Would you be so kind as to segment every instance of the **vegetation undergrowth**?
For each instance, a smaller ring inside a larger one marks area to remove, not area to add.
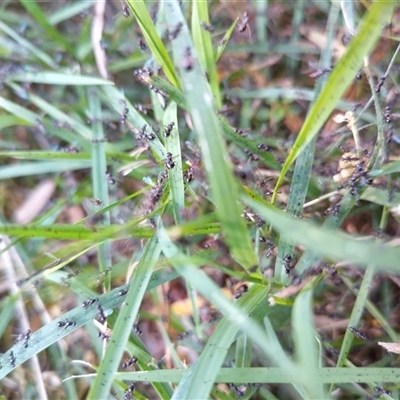
[[[399,163],[397,58],[399,38],[395,2],[339,2],[297,2],[295,8],[284,2],[260,2],[232,7],[230,3],[127,0],[114,4],[103,2],[39,2],[23,0],[0,5],[1,92],[0,97],[0,219],[1,306],[0,311],[0,386],[2,398],[175,399],[328,399],[399,398],[399,324],[397,299],[399,294]]]

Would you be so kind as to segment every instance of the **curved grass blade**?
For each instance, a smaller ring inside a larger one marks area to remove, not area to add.
[[[191,115],[194,127],[198,135],[204,164],[211,187],[213,199],[222,227],[224,235],[232,254],[243,267],[247,269],[257,264],[257,261],[244,220],[241,216],[241,208],[237,200],[237,185],[233,177],[232,168],[226,149],[223,142],[220,128],[213,105],[212,95],[205,77],[195,56],[195,51],[192,44],[187,26],[178,3],[169,1],[166,5],[166,13],[168,26],[171,30],[177,23],[181,24],[181,32],[172,42],[174,60],[178,67],[182,80],[182,84],[186,97],[188,109]]]
[[[385,2],[375,1],[363,19],[359,31],[349,45],[345,54],[339,61],[328,78],[327,82],[310,111],[296,140],[285,162],[275,187],[271,202],[273,205],[275,203],[277,192],[289,168],[302,150],[312,139],[318,132],[336,106],[337,103],[344,92],[356,75],[363,62],[364,58],[372,49],[379,37],[383,25],[390,20],[395,4],[394,2]]]
[[[126,2],[130,7],[137,20],[147,44],[152,53],[159,64],[162,68],[169,81],[175,86],[179,88],[179,82],[174,67],[168,54],[160,38],[157,33],[146,7],[145,3],[141,0],[126,0]]]
[[[4,97],[0,97],[0,107],[19,118],[21,118],[30,123],[33,125],[39,121],[40,121],[40,119],[39,115],[26,108],[23,107],[15,103],[10,101]]]

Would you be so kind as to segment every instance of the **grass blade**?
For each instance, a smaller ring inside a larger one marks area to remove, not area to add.
[[[123,306],[121,309],[103,359],[99,367],[96,378],[92,385],[87,398],[94,400],[108,396],[114,377],[114,375],[117,370],[131,331],[131,328],[135,321],[146,289],[152,275],[152,271],[159,257],[161,250],[156,234],[147,244],[141,259],[138,265],[133,272],[130,283],[130,287]]]
[[[189,32],[178,3],[170,2],[166,4],[168,25],[171,29],[178,23],[182,25],[180,34],[174,39],[172,45],[175,63],[179,66],[179,71],[182,78],[182,84],[186,97],[188,109],[191,115],[194,127],[198,135],[203,157],[203,161],[211,187],[213,198],[218,215],[220,219],[225,237],[232,254],[243,267],[249,268],[257,264],[257,262],[245,224],[241,216],[241,208],[237,201],[237,187],[232,172],[232,167],[225,147],[222,138],[220,127],[213,106],[212,95],[205,77],[195,57],[195,51],[191,42]]]
[[[349,45],[345,54],[339,61],[330,75],[325,86],[310,111],[294,144],[285,162],[275,187],[271,202],[273,205],[276,199],[277,192],[289,168],[301,151],[312,139],[318,132],[336,106],[337,103],[344,92],[356,75],[362,64],[365,56],[369,54],[379,37],[382,28],[385,23],[389,22],[396,3],[375,1],[368,12],[364,17],[358,32]]]
[[[168,169],[170,191],[171,189],[172,205],[173,211],[176,223],[181,222],[181,213],[184,208],[184,190],[183,173],[180,140],[179,132],[178,128],[177,109],[176,103],[171,102],[168,106],[164,114],[163,120],[164,130],[164,136],[166,131],[170,132],[165,138],[165,150],[171,154],[173,158],[173,162],[175,165],[172,169]],[[168,128],[173,124],[172,129]]]
[[[42,71],[40,72],[34,72],[36,73],[29,72],[10,74],[7,77],[5,81],[8,82],[16,81],[21,82],[40,83],[50,85],[75,85],[79,86],[100,85],[113,85],[113,82],[98,78],[88,76],[76,75],[69,74],[65,73],[48,71]]]
[[[267,203],[253,194],[242,195],[241,196],[244,203],[253,209],[264,218],[278,231],[285,234],[289,240],[314,250],[316,254],[334,260],[343,260],[352,262],[359,266],[365,267],[371,264],[375,265],[380,271],[398,271],[398,260],[400,256],[400,248],[391,247],[379,241],[369,240],[360,241],[347,235],[314,225],[313,223],[296,219],[290,216]]]
[[[314,153],[317,136],[315,136],[305,148],[300,153],[295,165],[286,211],[290,215],[298,216],[302,215],[303,206],[305,201],[309,184],[314,158]],[[334,38],[335,29],[335,25],[338,15],[339,8],[333,2],[331,8],[327,24],[327,48],[321,56],[321,68],[328,68],[331,64],[331,55],[330,46]],[[280,281],[284,283],[287,282],[288,276],[285,270],[283,260],[286,255],[293,256],[293,244],[286,242],[284,235],[280,237],[279,243],[278,254],[276,261],[274,273],[275,277],[279,277]],[[316,97],[321,91],[326,82],[326,77],[320,77],[315,88]]]
[[[147,44],[155,58],[163,70],[170,82],[175,86],[179,88],[179,82],[174,67],[166,50],[161,40],[156,31],[153,23],[146,8],[145,3],[141,0],[126,0],[127,4],[129,5],[137,20]]]
[[[193,3],[192,14],[192,31],[194,46],[196,49],[199,59],[201,65],[207,74],[216,107],[219,109],[222,107],[222,103],[219,86],[217,71],[212,45],[211,36],[210,32],[203,28],[202,24],[209,25],[208,3],[205,1],[197,1]]]
[[[323,386],[321,382],[315,380],[315,373],[319,368],[319,356],[312,313],[312,292],[310,283],[302,290],[296,298],[293,309],[292,319],[293,333],[293,338],[296,349],[296,357],[299,373],[303,375],[302,383],[310,398],[320,399],[327,398],[324,394]]]

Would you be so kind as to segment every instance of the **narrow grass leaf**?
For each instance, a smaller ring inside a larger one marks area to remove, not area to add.
[[[344,195],[339,204],[339,208],[340,210],[339,215],[330,214],[322,225],[323,229],[335,231],[338,230],[342,223],[345,219],[348,214],[352,209],[357,202],[357,198],[351,194],[349,189]],[[296,265],[296,271],[301,274],[303,272],[314,264],[317,263],[320,257],[315,251],[315,247],[310,247],[305,250],[300,259]]]
[[[392,191],[389,189],[383,189],[369,186],[360,197],[363,200],[367,201],[384,206],[391,207],[397,207],[400,203],[400,193]]]
[[[9,128],[7,127],[23,125],[24,126],[31,125],[29,122],[19,117],[12,115],[1,115],[0,118],[0,129]]]
[[[54,26],[64,21],[66,21],[80,14],[92,6],[91,2],[76,2],[78,3],[67,4],[62,8],[53,12],[53,14],[47,16],[48,23]]]
[[[374,177],[388,175],[393,173],[400,172],[400,161],[393,161],[383,166],[379,169],[373,170],[369,174]]]
[[[276,184],[271,203],[274,204],[277,195],[277,191],[281,184],[290,166],[298,156],[300,152],[312,139],[316,135],[336,106],[337,103],[344,92],[356,75],[363,62],[365,56],[369,54],[379,37],[383,25],[390,20],[395,3],[375,1],[372,5],[360,24],[360,29],[349,45],[345,54],[339,61],[328,78],[327,82],[310,111],[294,144],[286,160]]]
[[[296,350],[296,360],[299,373],[302,377],[302,383],[310,398],[321,399],[326,398],[324,392],[322,383],[315,379],[314,371],[319,370],[319,355],[312,313],[312,286],[309,284],[297,295],[294,303],[292,316],[293,336],[293,340]]]
[[[128,125],[132,132],[139,133],[142,128],[146,125],[146,134],[154,139],[148,141],[151,148],[160,160],[166,160],[166,152],[165,148],[152,128],[143,117],[132,105],[125,96],[123,92],[119,91],[115,86],[103,86],[102,89],[105,95],[103,101],[114,109],[120,114],[124,113],[124,108],[128,108],[128,113],[126,117]]]
[[[178,249],[172,242],[163,227],[159,226],[159,240],[163,252],[183,278],[193,286],[204,297],[217,307],[221,313],[225,314],[223,331],[224,335],[228,335],[227,342],[218,336],[218,344],[207,345],[200,358],[188,371],[186,376],[174,394],[173,399],[188,398],[208,398],[215,376],[221,365],[231,342],[239,327],[246,334],[272,362],[285,368],[285,372],[289,374],[293,373],[293,366],[287,356],[279,357],[276,350],[270,346],[270,337],[266,335],[259,325],[247,316],[248,309],[245,305],[252,304],[251,309],[255,308],[266,294],[264,289],[255,286],[239,300],[237,306],[228,300],[215,283],[202,271],[196,268]],[[213,335],[221,335],[222,331],[217,329]],[[261,293],[263,297],[257,297]],[[213,343],[210,338],[209,343]]]
[[[62,162],[60,161],[27,162],[22,164],[17,164],[7,165],[0,168],[0,180],[3,180],[12,178],[28,176],[46,174],[53,174],[57,172],[65,172],[66,170],[70,171],[89,168],[91,164],[89,160],[65,160],[65,158]]]
[[[33,356],[71,333],[80,327],[93,320],[96,316],[98,312],[96,307],[85,309],[80,306],[67,312],[55,320],[32,333],[29,340],[29,346],[25,348],[23,341],[18,342],[8,351],[0,357],[0,362],[3,368],[0,369],[0,379],[2,379],[18,366],[22,364]],[[123,300],[118,294],[119,289],[116,289],[111,292],[104,295],[99,296],[99,303],[104,310],[112,309],[120,305]],[[9,360],[10,350],[14,353],[16,358],[14,367]],[[58,327],[58,323],[68,321],[76,324],[69,326],[63,325]]]
[[[165,138],[165,148],[166,152],[171,154],[174,167],[172,168],[167,167],[172,201],[172,206],[176,224],[178,224],[181,220],[181,213],[184,208],[184,187],[180,136],[178,128],[177,109],[176,103],[171,102],[165,111],[163,118],[163,130]],[[166,163],[167,166],[168,161]]]
[[[6,361],[7,366],[5,370],[0,369],[0,379],[34,355],[48,347],[77,329],[81,326],[87,323],[91,323],[96,316],[98,312],[95,306],[85,309],[79,306],[34,332],[30,338],[28,348],[20,352],[22,346],[22,342],[20,342],[10,349],[17,355],[15,368]],[[117,288],[106,294],[100,295],[89,289],[81,282],[81,278],[69,277],[67,273],[63,271],[56,271],[45,277],[47,280],[64,285],[67,278],[71,286],[70,287],[85,300],[96,297],[99,297],[99,303],[105,310],[114,309],[122,304],[127,299],[120,295],[120,291],[128,288],[130,286],[126,285]],[[146,288],[146,292],[162,284],[177,278],[177,273],[173,271],[160,270],[152,273],[151,277]],[[151,363],[152,357],[146,352],[137,348],[134,353],[147,363]],[[58,322],[66,321],[77,322],[76,326],[66,327],[57,327]],[[114,312],[109,318],[111,322],[110,326],[112,327]],[[7,308],[13,310],[12,304],[7,302]],[[129,350],[132,352],[132,344],[128,344]],[[5,316],[3,313],[6,307],[4,306],[0,315]],[[10,300],[15,300],[16,297],[10,297]],[[1,363],[6,356],[3,355],[3,359],[0,358]],[[141,360],[137,360],[141,366]],[[143,369],[147,370],[145,364]]]
[[[223,37],[219,43],[217,49],[215,56],[215,63],[217,63],[224,51],[234,31],[239,20],[239,18],[236,18],[236,19],[232,24]]]
[[[26,125],[28,122],[33,125],[37,123],[40,119],[39,115],[15,103],[10,101],[4,97],[0,97],[0,107],[5,110],[14,115],[18,118],[21,118],[26,121]]]
[[[40,109],[46,113],[59,123],[62,124],[66,124],[78,133],[82,137],[88,140],[92,140],[92,133],[90,129],[84,124],[80,121],[76,120],[65,113],[58,108],[46,101],[41,97],[29,92],[27,95],[28,100],[34,104]],[[23,90],[22,87],[12,82],[10,82],[7,84],[15,90]],[[35,118],[34,123],[40,123],[41,118]],[[83,141],[80,145],[85,148]],[[88,141],[85,146],[88,147]]]
[[[56,69],[58,68],[58,66],[49,55],[44,52],[39,48],[31,43],[13,30],[7,25],[0,20],[0,30],[2,31],[12,38],[16,42],[24,49],[28,51],[33,57],[40,60],[51,68]]]
[[[317,226],[310,222],[297,219],[288,215],[267,203],[254,194],[248,192],[248,195],[240,195],[243,202],[249,206],[272,225],[274,229],[286,235],[289,240],[313,250],[317,255],[338,261],[343,260],[355,263],[356,265],[365,267],[371,264],[375,265],[380,271],[398,271],[398,260],[400,256],[400,248],[395,248],[385,245],[382,241],[366,240],[361,241],[348,235]]]
[[[224,136],[230,141],[234,143],[242,149],[249,149],[253,154],[257,154],[262,161],[269,167],[275,170],[280,170],[281,166],[272,154],[259,149],[256,142],[250,139],[244,137],[235,132],[235,131],[222,117],[219,121],[221,125]],[[184,94],[178,89],[177,89],[161,78],[153,75],[150,79],[151,84],[169,94],[170,99],[177,103],[178,106],[185,110],[189,111]]]
[[[366,270],[359,291],[357,295],[356,300],[352,309],[350,317],[348,324],[348,328],[352,327],[358,329],[359,324],[363,313],[365,305],[371,286],[374,275],[374,267],[370,265]],[[345,333],[336,365],[338,368],[344,365],[351,348],[352,341],[354,337],[353,333],[351,333],[349,329],[346,329]]]
[[[70,74],[66,73],[47,71],[34,72],[36,73],[29,72],[10,74],[6,78],[5,82],[10,82],[14,81],[46,84],[49,85],[73,85],[81,86],[108,85],[114,85],[114,83],[110,81],[94,77]]]
[[[0,232],[10,236],[27,237],[37,237],[50,238],[62,240],[98,240],[104,238],[120,238],[132,236],[140,238],[150,238],[152,230],[146,227],[132,227],[132,221],[127,224],[125,225],[115,225],[105,226],[87,227],[80,225],[71,225],[55,224],[51,226],[24,225],[24,226],[11,224],[7,225],[0,225]],[[134,223],[138,223],[138,221],[134,221]]]
[[[237,200],[237,186],[233,176],[231,163],[222,139],[220,127],[216,116],[211,93],[209,86],[197,60],[187,26],[178,3],[168,1],[166,5],[168,26],[171,30],[177,23],[182,24],[180,34],[174,39],[172,44],[174,60],[178,66],[187,100],[188,110],[191,115],[194,127],[198,135],[203,161],[211,187],[214,203],[221,222],[224,235],[232,254],[245,269],[258,264],[244,220],[241,216],[241,208]]]
[[[335,383],[373,383],[377,381],[382,382],[392,382],[398,384],[400,383],[400,368],[320,368],[314,372],[314,379],[324,384]],[[237,368],[221,368],[216,378],[216,382],[231,383],[241,383],[245,382],[252,383],[261,383],[266,384],[299,382],[302,378],[298,375],[292,376],[285,374],[282,368],[268,367]],[[169,370],[163,370],[144,372],[130,372],[116,373],[115,379],[149,382],[157,381],[160,382],[180,382],[186,373],[186,370],[173,369]]]
[[[74,55],[74,48],[71,44],[66,38],[66,36],[62,35],[54,26],[49,23],[48,18],[36,2],[35,0],[20,0],[21,3],[30,14],[39,24],[50,38],[56,43],[60,43],[61,49],[66,50],[69,54]]]
[[[92,166],[91,170],[93,190],[93,198],[100,200],[101,204],[105,207],[109,207],[109,198],[108,183],[112,184],[113,178],[107,168],[107,164],[105,148],[105,136],[102,123],[103,119],[100,101],[96,90],[93,88],[88,90],[88,100],[90,116],[94,122],[92,125]],[[98,256],[99,268],[101,272],[111,270],[112,265],[111,258],[112,248],[109,240],[99,246],[98,251]],[[101,225],[110,225],[111,216],[109,212],[102,212],[102,218]],[[106,290],[110,290],[110,276],[107,274],[104,285]]]
[[[156,234],[148,242],[138,265],[133,272],[130,282],[128,293],[120,311],[104,356],[98,369],[96,378],[91,387],[87,398],[96,400],[108,395],[114,378],[114,375],[117,370],[127,342],[131,332],[131,328],[135,322],[145,291],[152,275],[152,272],[161,252],[161,248],[158,242]]]
[[[222,108],[222,104],[215,59],[212,44],[211,33],[202,27],[210,24],[208,6],[208,2],[204,1],[197,1],[193,3],[192,12],[192,22],[191,27],[194,46],[199,57],[200,64],[207,74],[211,90],[212,91],[215,104],[218,109]]]
[[[0,156],[9,157],[26,160],[59,160],[63,159],[68,160],[90,160],[90,153],[72,153],[57,151],[44,151],[40,150],[36,151],[20,151],[0,151]]]
[[[252,349],[252,344],[247,335],[243,334],[241,335],[240,335],[236,342],[235,357],[235,366],[236,368],[240,368],[249,367],[251,363]]]
[[[301,216],[308,189],[314,158],[315,145],[317,136],[316,135],[300,153],[296,162],[290,187],[290,191],[286,211],[289,215]],[[329,15],[327,25],[327,45],[324,51],[321,55],[320,68],[328,68],[331,64],[331,45],[334,38],[337,17],[339,9],[336,4],[332,4]],[[279,277],[281,282],[285,283],[289,279],[283,261],[284,257],[288,255],[293,256],[293,243],[287,242],[282,234],[279,241],[278,254],[276,260],[274,273],[275,277]],[[326,75],[318,80],[314,90],[316,97],[321,91],[326,82]]]
[[[175,86],[179,88],[179,83],[174,66],[173,65],[166,49],[157,33],[146,7],[145,3],[141,0],[126,0],[137,20],[144,37],[149,48],[157,61],[162,68],[169,81]],[[172,29],[177,29],[176,24]]]
[[[265,329],[269,339],[269,345],[272,350],[273,348],[275,358],[289,362],[288,357],[283,349],[275,332],[271,322],[267,315],[263,319]],[[299,366],[294,363],[290,360],[291,371],[295,376],[299,376],[301,378],[297,381],[293,380],[293,386],[297,391],[303,398],[307,398],[307,393],[304,387],[299,383],[304,379],[301,376],[301,371],[299,371]]]

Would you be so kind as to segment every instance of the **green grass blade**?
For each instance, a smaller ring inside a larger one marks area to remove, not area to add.
[[[319,368],[319,354],[315,332],[312,311],[312,294],[313,294],[310,283],[298,295],[295,300],[292,317],[293,335],[293,339],[296,350],[296,358],[299,374],[302,374],[302,383],[310,398],[321,399],[325,398],[323,387],[322,383],[315,379],[315,373]]]
[[[10,224],[6,225],[0,225],[0,232],[10,236],[27,237],[37,237],[50,238],[64,240],[99,240],[105,238],[120,238],[132,236],[140,238],[150,238],[152,232],[151,228],[143,227],[134,227],[134,224],[138,224],[141,220],[141,219],[129,222],[125,225],[95,226],[95,230],[92,226],[88,228],[81,225],[73,225],[55,224],[51,226],[23,225],[14,225]]]
[[[113,86],[103,86],[102,89],[105,95],[103,101],[119,113],[122,114],[122,105],[124,105],[129,111],[127,115],[127,122],[130,129],[138,133],[145,124],[147,127],[146,134],[154,136],[154,140],[148,142],[151,148],[158,157],[162,160],[166,160],[166,152],[165,148],[152,128],[137,110],[132,105],[127,99],[123,93]]]
[[[78,120],[73,118],[45,100],[41,97],[30,92],[26,94],[29,101],[30,101],[47,114],[60,123],[68,124],[71,128],[77,132],[80,136],[88,140],[92,140],[92,132],[85,124]],[[11,82],[9,82],[8,85],[15,90],[22,90],[21,86]],[[78,143],[84,148],[89,149],[89,143],[81,139]],[[41,118],[35,118],[34,122],[35,124],[41,121]]]
[[[220,122],[224,136],[230,141],[234,143],[241,148],[250,150],[252,154],[257,154],[262,161],[269,167],[275,170],[280,170],[281,166],[272,154],[259,149],[256,142],[236,133],[234,129],[223,119],[221,117]],[[185,97],[182,92],[157,76],[153,75],[150,79],[151,84],[167,93],[172,100],[177,103],[178,106],[186,110],[188,110]]]
[[[89,160],[65,160],[65,158],[62,162],[58,161],[28,162],[21,164],[5,165],[7,166],[0,167],[0,180],[3,180],[17,177],[37,175],[46,174],[52,174],[56,172],[63,172],[67,170],[71,171],[76,170],[89,168],[91,164]]]
[[[267,203],[253,194],[242,195],[241,196],[244,203],[250,207],[271,224],[277,231],[285,234],[289,240],[314,250],[317,255],[338,261],[341,260],[352,262],[359,266],[375,265],[380,271],[398,271],[398,260],[400,256],[400,248],[391,247],[383,244],[383,242],[371,240],[365,240],[361,241],[348,235],[317,226],[311,222],[300,220],[290,216]]]
[[[247,296],[242,296],[237,305],[229,301],[213,281],[202,271],[198,269],[189,259],[179,252],[178,248],[174,245],[163,228],[159,226],[159,240],[163,252],[183,278],[207,299],[217,307],[225,316],[223,327],[216,338],[218,345],[210,343],[203,352],[201,358],[190,368],[181,384],[175,393],[173,399],[201,397],[199,398],[208,398],[213,382],[227,351],[227,346],[221,346],[221,341],[227,339],[226,345],[233,340],[234,334],[240,329],[249,336],[249,337],[271,361],[285,368],[285,372],[293,373],[293,364],[284,353],[278,354],[277,349],[271,345],[271,335],[267,336],[258,324],[246,315],[248,311],[247,306],[251,306],[253,310],[266,294],[265,288],[253,286]]]
[[[278,190],[289,168],[301,151],[316,135],[336,106],[337,103],[342,95],[356,75],[362,64],[365,56],[369,54],[378,39],[384,24],[390,21],[390,20],[395,3],[375,1],[364,18],[361,24],[358,32],[349,45],[345,54],[339,61],[330,75],[325,86],[310,111],[294,144],[286,160],[276,184],[271,203],[274,204]]]
[[[16,363],[15,367],[12,367],[4,354],[0,361],[5,368],[0,369],[0,380],[16,367],[22,364],[35,354],[45,349],[85,324],[92,323],[98,312],[96,307],[85,309],[80,306],[78,306],[35,332],[31,336],[28,349],[20,352],[23,342],[18,343],[10,350],[17,354]],[[119,290],[128,288],[125,286],[119,287],[108,293],[99,296],[83,284],[80,277],[68,277],[67,273],[63,271],[56,271],[45,277],[47,280],[64,285],[67,278],[71,288],[85,300],[91,298],[98,297],[100,305],[106,310],[113,309],[120,306],[127,299],[119,294]],[[156,287],[177,277],[175,272],[169,272],[160,270],[153,273],[146,289],[148,291]],[[78,325],[68,328],[58,327],[56,323],[62,320],[76,321]],[[137,349],[136,354],[148,363],[151,363],[151,358],[144,350]],[[110,321],[114,318],[112,313],[110,317]],[[131,344],[129,351],[133,350]],[[11,307],[8,302],[6,307]],[[5,309],[3,306],[2,317]]]
[[[221,41],[219,42],[216,53],[215,58],[215,59],[216,64],[223,53],[227,45],[229,40],[233,33],[239,20],[239,18],[237,18],[233,23],[225,34]]]
[[[357,296],[350,317],[349,321],[348,326],[358,328],[362,315],[364,311],[365,304],[367,299],[374,275],[374,266],[369,266],[366,270]],[[347,329],[346,329],[337,362],[337,367],[342,367],[346,360],[349,353],[354,335]]]
[[[25,8],[32,16],[41,26],[48,36],[50,38],[61,45],[62,49],[66,50],[69,54],[74,55],[74,48],[58,30],[54,26],[49,23],[48,18],[36,2],[35,0],[20,0],[21,3]]]
[[[64,7],[60,9],[55,11],[53,14],[48,16],[47,19],[49,23],[54,26],[64,21],[66,21],[75,16],[83,12],[87,9],[93,5],[89,2],[78,2],[76,3],[69,4]]]
[[[7,375],[16,367],[22,364],[33,356],[71,333],[80,327],[91,321],[96,317],[97,313],[96,307],[85,309],[79,306],[61,316],[33,333],[30,338],[29,345],[26,349],[21,340],[10,349],[16,356],[15,366],[12,366],[9,360],[9,352],[5,353],[0,359],[1,364],[3,368],[0,371],[0,380]],[[116,289],[111,292],[101,296],[99,303],[105,310],[113,309],[121,304],[123,300],[118,294],[119,289]],[[72,322],[76,322],[76,325],[69,327],[58,327],[57,323],[63,320],[67,320]]]
[[[208,3],[205,1],[193,1],[192,16],[192,24],[191,28],[193,37],[193,42],[197,52],[201,66],[205,71],[207,73],[215,104],[218,109],[222,108],[222,104],[215,59],[212,44],[211,33],[202,28],[201,24],[204,23],[209,25],[209,18]]]
[[[165,111],[163,118],[163,126],[164,124],[163,133],[166,129],[169,130],[168,125],[174,124],[167,137],[165,137],[165,150],[172,154],[174,164],[175,164],[174,168],[168,170],[169,182],[172,200],[172,207],[176,223],[181,222],[181,213],[184,208],[184,186],[183,175],[182,160],[179,130],[178,129],[177,108],[176,103],[170,103]]]
[[[236,342],[235,357],[235,364],[236,368],[242,368],[249,367],[251,364],[252,348],[252,344],[247,335],[243,334],[241,335],[240,335]]]
[[[25,160],[53,160],[53,161],[62,159],[65,160],[90,160],[90,153],[71,153],[56,151],[44,151],[40,150],[36,151],[27,151],[21,150],[19,151],[0,151],[0,156],[9,157]]]
[[[96,400],[108,396],[114,377],[114,375],[117,370],[131,331],[131,328],[135,322],[146,289],[152,275],[152,271],[159,257],[161,249],[155,234],[147,244],[141,259],[134,271],[131,278],[129,290],[114,327],[113,333],[109,342],[103,359],[98,369],[96,378],[93,383],[87,398]]]
[[[22,37],[0,20],[0,30],[7,34],[9,36],[23,48],[27,50],[32,56],[40,60],[51,68],[56,69],[58,68],[58,66],[49,55],[44,52],[39,48],[29,42],[29,41]]]
[[[93,88],[88,90],[88,98],[90,117],[93,122],[92,127],[93,136],[92,139],[92,166],[91,170],[92,176],[93,194],[93,198],[100,200],[102,206],[109,207],[109,201],[108,180],[107,173],[111,173],[107,169],[107,164],[105,148],[105,136],[103,128],[103,119],[100,101],[96,90]],[[98,247],[98,254],[99,268],[101,272],[111,270],[112,265],[111,258],[111,242],[107,241]],[[103,218],[101,225],[110,225],[111,217],[109,212],[102,212]],[[108,274],[104,283],[106,290],[110,290],[110,277]]]
[[[29,72],[10,74],[6,78],[5,82],[10,82],[14,81],[23,82],[38,83],[50,85],[70,85],[84,86],[92,85],[90,86],[99,85],[113,85],[113,82],[98,78],[88,76],[76,75],[69,74],[65,73],[48,71],[42,71],[40,72]]]
[[[320,368],[315,371],[314,379],[324,384],[333,383],[355,383],[392,382],[398,384],[400,383],[400,368]],[[291,383],[300,382],[302,376],[285,374],[281,368],[269,367],[254,367],[241,369],[227,368],[221,368],[216,378],[216,382],[235,383],[241,383],[245,382],[252,383],[263,383],[267,384],[280,383]],[[115,375],[115,379],[149,382],[180,382],[186,373],[186,370],[160,370],[148,372],[129,372],[119,373]],[[88,376],[94,376],[93,374]]]
[[[26,108],[19,105],[15,103],[10,101],[4,97],[0,97],[0,108],[1,108],[16,116],[17,118],[21,118],[26,121],[33,125],[37,123],[40,119],[39,115]]]
[[[302,215],[303,207],[306,197],[310,179],[314,158],[314,153],[317,136],[315,136],[310,142],[300,153],[295,164],[286,211],[290,215],[298,216]],[[334,38],[336,22],[338,15],[339,7],[333,3],[332,4],[327,24],[327,44],[326,49],[321,56],[321,68],[328,68],[331,64],[331,44]],[[276,260],[274,273],[275,277],[279,277],[280,281],[284,283],[288,281],[288,275],[284,267],[283,259],[288,254],[293,256],[293,244],[286,241],[284,234],[279,239],[278,255]],[[322,76],[317,82],[315,89],[316,96],[320,93],[326,82],[326,77]]]
[[[137,20],[147,44],[155,58],[163,70],[170,82],[175,86],[179,88],[179,83],[175,69],[165,48],[161,40],[156,31],[145,4],[142,0],[126,0]]]
[[[9,128],[7,127],[22,125],[28,125],[29,127],[30,123],[29,122],[19,117],[17,117],[13,115],[1,115],[0,118],[0,129]]]
[[[221,221],[223,232],[232,254],[243,267],[248,268],[257,264],[257,259],[254,253],[244,220],[241,216],[241,208],[237,200],[237,186],[232,173],[232,167],[225,147],[222,138],[220,127],[213,106],[212,95],[205,77],[195,57],[195,51],[191,42],[189,32],[178,3],[170,2],[166,4],[168,25],[171,29],[178,23],[182,23],[181,32],[172,43],[174,59],[178,66],[187,100],[188,110],[191,115],[194,127],[198,135],[200,146],[202,151],[203,161],[211,187],[213,199],[218,215]],[[185,58],[188,54],[190,52],[189,60]]]

